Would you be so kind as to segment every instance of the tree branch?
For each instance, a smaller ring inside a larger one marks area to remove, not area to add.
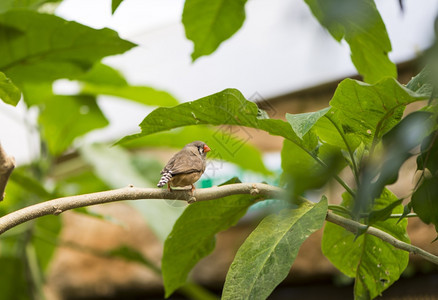
[[[15,167],[15,161],[14,157],[7,155],[0,143],[0,200],[1,202],[4,198],[4,194],[7,183],[10,176],[12,172]]]
[[[285,190],[277,187],[261,183],[238,183],[215,187],[195,190],[192,196],[189,190],[178,190],[168,191],[167,189],[147,188],[138,188],[131,186],[119,189],[88,194],[59,198],[32,205],[13,212],[0,218],[0,234],[20,224],[39,217],[47,215],[57,215],[67,210],[82,207],[124,200],[153,199],[158,199],[181,200],[190,202],[212,200],[232,195],[243,194],[259,195],[265,198],[273,198],[280,199],[284,198]],[[408,252],[419,255],[431,262],[438,265],[438,257],[417,247],[398,240],[389,234],[383,231],[373,227],[368,227],[367,233],[389,243],[395,247]],[[354,233],[366,226],[362,224],[335,214],[329,211],[326,216],[326,220],[342,227]]]
[[[438,257],[422,249],[410,244],[406,243],[395,238],[391,235],[381,230],[371,226],[369,226],[366,232],[367,233],[376,237],[390,244],[399,249],[409,252],[413,254],[417,254],[421,256],[425,259],[437,265],[438,265]],[[366,227],[366,225],[357,222],[346,218],[328,211],[326,218],[326,220],[342,227],[355,234],[358,230]]]
[[[243,194],[260,195],[269,198],[280,198],[284,191],[283,189],[265,184],[261,183],[241,183],[195,190],[192,196],[189,190],[178,190],[168,191],[167,189],[149,188],[138,188],[131,186],[119,189],[88,194],[72,196],[54,199],[23,208],[13,212],[0,218],[0,234],[18,225],[36,218],[48,215],[57,215],[67,210],[82,207],[124,200],[153,199],[158,199],[181,200],[189,202],[211,200],[237,194]]]

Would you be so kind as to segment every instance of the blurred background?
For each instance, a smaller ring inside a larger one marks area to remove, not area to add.
[[[121,37],[140,45],[124,54],[105,58],[104,63],[120,71],[130,84],[146,86],[165,91],[181,102],[191,101],[230,88],[237,88],[250,100],[256,102],[273,118],[284,119],[285,113],[299,113],[319,110],[327,106],[339,81],[346,77],[359,78],[351,61],[348,44],[337,43],[312,15],[307,5],[302,0],[250,0],[246,5],[246,19],[242,28],[231,38],[223,43],[216,52],[192,62],[193,43],[186,38],[181,19],[184,0],[125,0],[112,16],[110,0],[64,0],[58,5],[48,5],[47,9],[68,20],[73,20],[94,28],[108,27],[118,32]],[[52,299],[162,299],[161,277],[143,265],[96,255],[96,249],[103,251],[124,244],[136,249],[155,264],[160,262],[163,240],[183,208],[182,204],[170,202],[150,203],[117,203],[99,206],[92,209],[95,214],[106,216],[104,220],[77,213],[63,213],[64,226],[61,236],[63,243],[55,253],[45,288]],[[106,150],[102,148],[126,135],[139,132],[138,124],[155,108],[109,96],[98,96],[98,103],[110,125],[93,131],[75,140],[73,147],[58,157],[51,171],[53,182],[65,180],[63,191],[67,193],[88,192],[133,184],[137,186],[153,186],[160,170],[168,158],[193,137],[181,134],[181,141],[168,142],[176,136],[163,137],[164,149],[149,142],[129,153],[116,147]],[[400,82],[407,83],[419,70],[418,57],[435,41],[434,24],[438,11],[438,0],[405,0],[401,10],[399,1],[377,0],[376,4],[386,25],[393,49],[389,56],[398,65]],[[275,184],[281,171],[280,158],[282,139],[257,130],[238,127],[222,127],[208,137],[207,144],[222,144],[231,158],[254,150],[261,153],[262,165],[252,169],[222,161],[220,156],[213,156],[203,177],[198,183],[198,188],[219,184],[236,175],[244,182],[266,181]],[[271,299],[308,299],[352,297],[352,281],[339,273],[320,252],[321,231],[305,242],[288,278],[273,295]],[[0,102],[0,139],[5,150],[16,158],[18,165],[28,164],[41,157],[36,108],[27,108],[23,101],[15,108]],[[218,235],[216,250],[195,268],[191,278],[215,292],[220,292],[228,268],[239,246],[255,225],[263,207],[256,207],[235,227]],[[385,293],[384,299],[438,299],[437,274],[431,265],[414,257],[405,274],[406,282],[403,278]],[[435,228],[410,220],[409,228],[412,243],[438,255],[438,247],[429,240],[435,233]],[[397,196],[407,195],[413,186],[412,172],[416,166],[413,158],[403,168],[401,178],[392,189]],[[56,94],[65,95],[78,93],[82,87],[77,81],[57,80],[53,87]],[[78,188],[78,181],[91,180],[90,169],[102,179],[86,189]],[[340,199],[340,188],[330,183],[324,190],[330,199]],[[85,172],[90,177],[72,178]],[[137,164],[135,171],[125,165]],[[178,294],[171,299],[188,297]],[[169,217],[163,222],[162,215]],[[152,169],[158,174],[150,175]],[[416,286],[414,290],[407,285]]]
[[[94,28],[108,27],[117,31],[122,38],[135,42],[139,46],[122,55],[105,58],[103,62],[120,70],[131,84],[149,86],[168,92],[181,102],[191,101],[217,92],[227,88],[238,88],[246,97],[261,101],[284,96],[297,91],[316,87],[357,74],[350,58],[348,45],[344,42],[337,43],[316,20],[305,3],[299,0],[251,0],[246,5],[246,19],[241,29],[230,39],[226,41],[211,55],[202,57],[193,63],[190,56],[194,44],[186,38],[181,19],[184,1],[176,0],[125,0],[112,16],[109,0],[63,0],[54,12],[67,20],[73,20]],[[414,0],[403,1],[405,11],[401,11],[398,1],[378,1],[375,2],[387,27],[393,50],[389,55],[391,60],[399,64],[413,60],[434,41],[433,25],[438,7],[438,1],[424,0],[421,6]],[[152,108],[106,96],[99,96],[99,103],[110,123],[106,128],[94,131],[85,137],[86,142],[115,140],[125,135],[139,131],[138,125]],[[18,110],[4,104],[0,105],[0,132],[3,145],[7,151],[14,154],[18,163],[26,163],[39,154],[36,140],[23,125],[23,114],[32,114],[21,104]],[[57,94],[71,94],[80,90],[78,83],[60,80],[55,83],[54,89]],[[5,128],[14,126],[14,134]]]

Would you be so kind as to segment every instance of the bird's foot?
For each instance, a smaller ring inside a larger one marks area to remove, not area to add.
[[[191,195],[191,197],[186,201],[190,204],[191,204],[197,201],[195,197],[194,198],[194,193],[195,187],[192,183],[190,191]]]

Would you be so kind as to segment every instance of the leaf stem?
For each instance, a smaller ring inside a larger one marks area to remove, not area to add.
[[[352,164],[354,177],[356,182],[356,184],[358,187],[360,183],[359,178],[359,173],[358,169],[354,156],[352,149],[345,136],[341,130],[335,122],[326,114],[323,116],[325,117],[331,122],[338,132],[339,134],[342,138],[347,148]]]
[[[336,174],[334,174],[333,177],[338,183],[342,185],[345,189],[351,196],[355,197],[355,193],[348,185],[345,181]],[[309,152],[308,152],[315,160],[323,166],[327,168],[328,168],[327,164],[318,157]]]
[[[314,159],[322,166],[328,169],[329,168],[325,162],[321,160],[318,156],[314,154],[299,143],[296,142],[296,141],[289,139],[289,140],[295,144],[308,154]],[[335,174],[333,175],[332,175],[335,180],[344,187],[344,188],[351,196],[355,197],[355,192],[349,187],[345,181],[336,174]]]

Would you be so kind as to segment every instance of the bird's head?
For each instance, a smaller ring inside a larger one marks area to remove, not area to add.
[[[208,145],[201,141],[195,141],[191,143],[186,145],[186,147],[196,147],[201,156],[205,156],[207,152],[209,152],[211,150]]]

